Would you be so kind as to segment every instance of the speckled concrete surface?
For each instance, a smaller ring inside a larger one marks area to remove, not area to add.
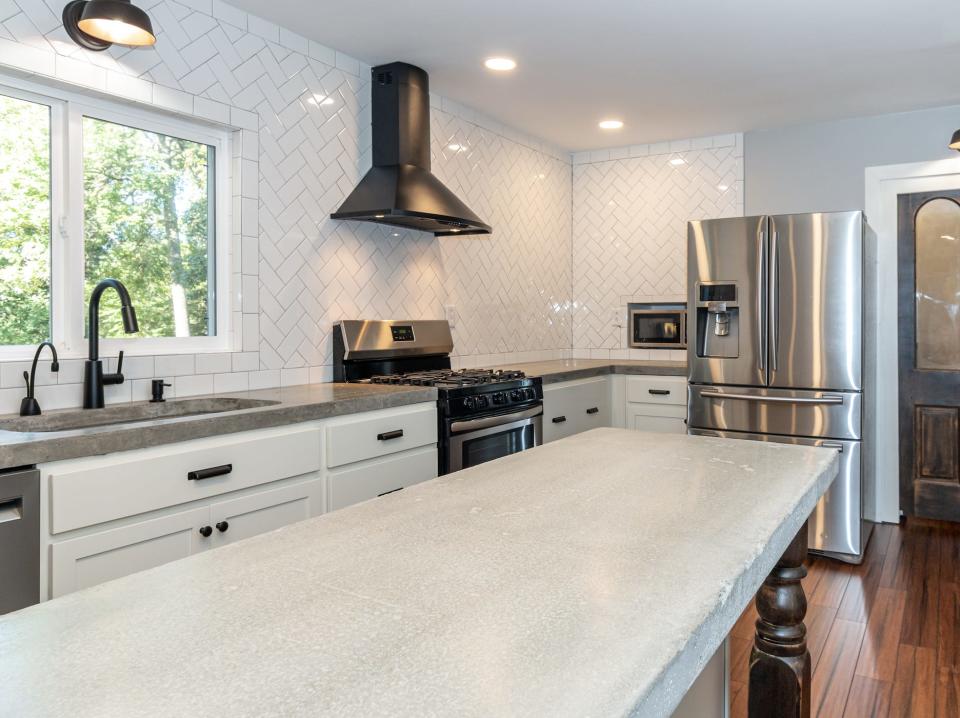
[[[837,454],[826,449],[603,429],[598,429],[406,489],[372,501],[0,617],[0,715],[24,718],[206,715],[245,716],[668,716],[828,487],[837,471]]]
[[[193,439],[290,424],[347,414],[425,402],[436,401],[437,392],[433,388],[327,383],[284,388],[215,395],[218,400],[232,397],[278,402],[268,406],[220,413],[160,419],[74,430],[47,432],[26,432],[0,431],[0,469],[66,459],[149,447]],[[170,400],[167,405],[174,405],[177,400]]]
[[[611,374],[687,376],[687,363],[680,361],[625,360],[604,360],[570,359],[511,364],[493,368],[507,368],[523,370],[528,376],[541,376],[545,385],[559,382]]]

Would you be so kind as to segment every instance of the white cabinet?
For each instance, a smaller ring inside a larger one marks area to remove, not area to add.
[[[211,503],[209,524],[213,529],[213,545],[223,545],[277,529],[324,513],[324,482],[322,477],[254,493],[249,495]]]
[[[627,428],[644,431],[667,433],[686,433],[686,399],[687,383],[685,377],[669,376],[643,376],[626,376],[625,389],[626,403],[625,422]]]
[[[327,485],[327,505],[331,511],[393,492],[423,481],[437,477],[438,471],[438,453],[435,445],[348,466],[329,473]]]
[[[611,390],[606,376],[603,376],[548,385],[544,387],[544,410],[543,423],[544,443],[595,428],[611,425]]]
[[[41,500],[46,507],[41,518],[41,597],[52,598],[272,530],[438,476],[436,403],[430,402],[275,428],[265,429],[42,465]]]
[[[176,513],[70,539],[55,542],[50,545],[50,588],[48,597],[52,598],[188,556],[202,548],[203,537],[198,532],[199,527],[206,525],[210,509],[203,507]]]

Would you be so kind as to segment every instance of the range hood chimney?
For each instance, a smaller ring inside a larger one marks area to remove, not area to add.
[[[429,94],[427,72],[407,63],[396,62],[372,68],[372,122],[373,166],[337,211],[331,214],[332,219],[367,221],[410,229],[432,232],[437,236],[454,236],[470,234],[489,234],[492,230],[431,173]]]

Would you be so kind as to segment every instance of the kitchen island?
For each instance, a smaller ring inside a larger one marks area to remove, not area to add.
[[[670,715],[771,570],[779,576],[765,585],[801,590],[794,566],[775,568],[837,472],[837,455],[827,449],[598,429],[414,486],[375,500],[0,617],[0,715],[39,716],[222,715],[226,716],[315,715]]]

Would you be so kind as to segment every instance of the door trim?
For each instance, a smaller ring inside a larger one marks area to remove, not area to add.
[[[877,392],[875,417],[875,472],[877,483],[875,506],[864,505],[865,517],[877,521],[896,523],[900,517],[899,480],[899,407],[898,376],[898,331],[890,322],[896,323],[898,308],[897,293],[884,290],[898,284],[897,235],[898,231],[897,194],[960,188],[960,158],[934,161],[865,167],[865,206],[867,219],[877,236],[878,273],[875,320],[878,348],[874,386],[884,388]]]

